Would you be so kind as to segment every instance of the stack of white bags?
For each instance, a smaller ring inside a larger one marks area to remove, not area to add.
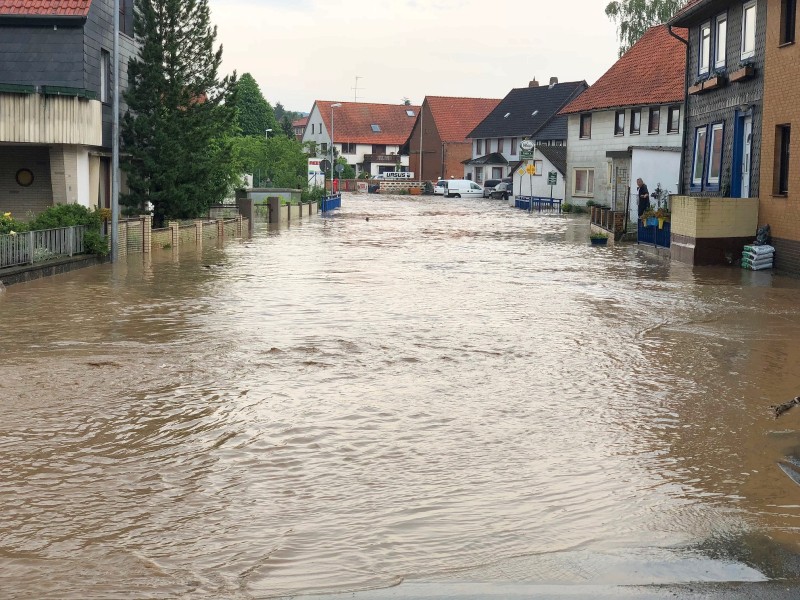
[[[775,249],[771,246],[767,245],[745,245],[742,257],[742,268],[752,270],[772,269],[773,265],[773,261]]]

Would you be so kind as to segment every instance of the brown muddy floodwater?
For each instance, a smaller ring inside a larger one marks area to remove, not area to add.
[[[590,248],[585,216],[531,216],[496,202],[345,195],[343,210],[279,231],[259,230],[252,240],[175,255],[169,251],[8,288],[0,297],[0,596],[26,598],[256,598],[349,591],[452,576],[547,583],[745,581],[788,576],[785,559],[799,550],[800,487],[779,468],[779,460],[800,456],[800,407],[774,420],[767,407],[800,394],[800,281],[732,268],[697,269],[660,262],[633,247]]]

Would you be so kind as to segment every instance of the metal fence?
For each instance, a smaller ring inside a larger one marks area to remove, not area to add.
[[[535,211],[539,212],[546,211],[553,211],[561,213],[562,200],[544,197],[530,196],[515,196],[515,207],[524,210],[531,212]]]
[[[73,226],[63,228],[25,232],[13,234],[0,235],[0,268],[43,262],[50,259],[84,253],[85,249],[84,242],[85,226]]]
[[[662,220],[660,225],[657,218],[651,218],[644,224],[640,218],[638,221],[638,243],[645,244],[666,248],[670,248],[671,236],[671,227],[670,222]]]
[[[336,209],[341,208],[341,201],[342,199],[341,194],[337,194],[322,199],[320,205],[320,212],[327,212]]]

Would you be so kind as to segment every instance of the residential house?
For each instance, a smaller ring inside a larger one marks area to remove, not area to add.
[[[419,106],[323,101],[318,100],[313,104],[302,141],[316,143],[319,156],[328,156],[330,143],[333,135],[336,155],[346,158],[348,164],[356,168],[357,175],[365,171],[373,176],[389,171],[406,170],[409,164],[407,155],[401,155],[401,148],[408,139],[419,112]]]
[[[566,190],[567,156],[567,146],[541,145],[535,148],[531,162],[534,167],[534,174],[528,173],[524,167],[522,161],[515,164],[512,171],[514,195],[548,198],[564,200]],[[552,172],[555,176],[555,184],[551,185],[549,176]],[[509,205],[514,206],[514,197],[510,197]]]
[[[55,203],[79,203],[86,206],[110,207],[112,132],[112,62],[114,1],[109,0],[0,0],[0,211],[11,211],[16,219],[41,212]],[[120,0],[120,91],[126,88],[128,61],[137,51],[133,36],[133,0]]]
[[[767,0],[762,135],[759,186],[759,225],[770,225],[772,238],[771,243],[776,249],[774,263],[776,268],[800,275],[800,168],[792,167],[791,156],[800,156],[800,105],[797,100],[800,95],[800,81],[797,76],[800,62],[800,47],[796,43],[797,1]]]
[[[565,145],[567,138],[567,118],[558,115],[560,110],[587,88],[586,81],[558,83],[558,78],[552,77],[548,86],[541,86],[534,78],[527,87],[513,89],[467,136],[472,142],[472,157],[464,163],[464,177],[480,183],[488,179],[499,179],[512,175],[514,167],[520,160],[519,141],[530,140],[536,145]]]
[[[308,117],[302,117],[302,118],[292,121],[292,127],[293,133],[297,141],[302,141],[306,126],[308,122]]]
[[[743,244],[753,240],[757,229],[762,128],[767,0],[692,0],[669,21],[669,26],[688,28],[686,133],[683,151],[681,191],[684,195],[673,200],[672,237],[671,255],[673,259],[694,264],[728,263],[740,255]]]
[[[472,159],[472,142],[466,136],[496,107],[500,100],[493,99],[429,96],[424,99],[418,118],[408,140],[410,169],[416,173],[421,181],[434,181],[438,179],[461,178],[463,174],[463,161]]]
[[[562,110],[561,114],[569,117],[567,152],[567,202],[584,206],[589,199],[624,215],[627,209],[633,220],[637,219],[636,179],[641,178],[652,192],[660,184],[661,188],[676,194],[678,186],[683,129],[682,125],[685,71],[685,45],[662,24],[651,28],[587,90]]]

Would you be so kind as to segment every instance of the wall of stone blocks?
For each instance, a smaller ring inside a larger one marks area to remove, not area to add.
[[[50,155],[47,147],[27,146],[0,146],[0,213],[11,212],[13,218],[24,221],[28,219],[28,212],[40,213],[53,204],[50,168]],[[31,170],[34,177],[33,183],[28,187],[20,186],[16,181],[16,173],[23,168]]]

